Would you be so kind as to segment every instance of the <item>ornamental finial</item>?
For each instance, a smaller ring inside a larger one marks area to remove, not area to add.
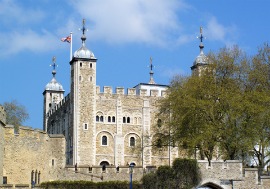
[[[205,37],[203,35],[203,27],[200,27],[200,36],[196,37],[200,39],[200,44],[199,47],[202,54],[203,52],[203,47],[204,49],[203,40]]]
[[[56,72],[55,68],[59,65],[56,64],[56,58],[54,55],[52,59],[52,63],[53,64],[49,65],[53,67],[53,71],[52,72],[54,78],[56,73]]]
[[[81,30],[82,30],[82,34],[83,34],[81,38],[83,46],[85,46],[85,39],[86,41],[85,31],[87,31],[87,29],[85,27],[85,19],[83,19],[82,22],[82,28],[78,29]]]
[[[153,67],[154,67],[152,63],[153,59],[154,58],[150,57],[150,67],[149,65],[150,69],[150,73],[149,71],[150,77],[149,85],[150,84],[156,84],[153,77],[154,72],[153,71]]]

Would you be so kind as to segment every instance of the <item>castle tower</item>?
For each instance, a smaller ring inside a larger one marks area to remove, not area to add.
[[[203,69],[204,70],[205,68],[208,64],[208,60],[206,56],[203,52],[204,45],[203,44],[203,39],[204,39],[202,27],[200,27],[200,36],[198,38],[200,39],[200,43],[199,47],[200,49],[200,53],[196,58],[194,62],[192,68],[191,66],[192,74],[195,75],[200,76]]]
[[[95,142],[96,126],[95,120],[96,108],[96,62],[97,60],[92,52],[86,48],[86,44],[85,43],[86,39],[85,32],[86,30],[85,25],[85,21],[83,18],[82,35],[81,39],[82,41],[82,46],[75,52],[73,57],[70,62],[71,68],[71,110],[72,114],[71,119],[71,125],[73,125],[72,131],[73,139],[73,156],[72,160],[73,164],[81,165],[86,164],[90,165],[95,164],[95,156],[96,146]]]
[[[43,130],[47,132],[47,119],[48,121],[47,113],[59,103],[64,97],[64,92],[65,92],[62,85],[56,81],[55,74],[56,76],[56,72],[55,68],[57,67],[56,63],[56,59],[57,58],[53,57],[52,62],[53,62],[51,66],[53,67],[53,69],[52,73],[53,77],[51,81],[47,84],[43,93],[44,98],[43,107]]]

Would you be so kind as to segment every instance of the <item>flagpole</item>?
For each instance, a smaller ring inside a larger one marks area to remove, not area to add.
[[[70,46],[70,62],[72,59],[72,32],[70,32],[70,39],[71,37]]]

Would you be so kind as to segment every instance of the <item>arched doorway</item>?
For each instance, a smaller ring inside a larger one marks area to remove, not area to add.
[[[222,187],[217,185],[213,183],[206,183],[197,188],[198,189],[224,189]]]

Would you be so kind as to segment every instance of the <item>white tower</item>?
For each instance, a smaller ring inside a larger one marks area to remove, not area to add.
[[[85,20],[83,20],[82,35],[81,39],[82,41],[82,46],[75,52],[73,57],[70,62],[71,68],[71,93],[70,91],[71,101],[72,114],[71,120],[73,127],[73,164],[83,165],[87,164],[90,165],[95,164],[95,159],[96,145],[95,141],[96,127],[95,119],[96,109],[96,62],[97,60],[92,52],[86,48],[85,24]]]
[[[44,98],[43,107],[43,130],[47,132],[47,119],[48,121],[47,113],[59,103],[64,97],[64,92],[65,92],[62,85],[56,81],[55,74],[56,76],[56,72],[55,68],[57,67],[56,62],[55,64],[56,59],[54,56],[52,60],[53,64],[49,66],[52,66],[53,68],[53,69],[52,73],[53,77],[51,81],[47,84],[43,93]]]

